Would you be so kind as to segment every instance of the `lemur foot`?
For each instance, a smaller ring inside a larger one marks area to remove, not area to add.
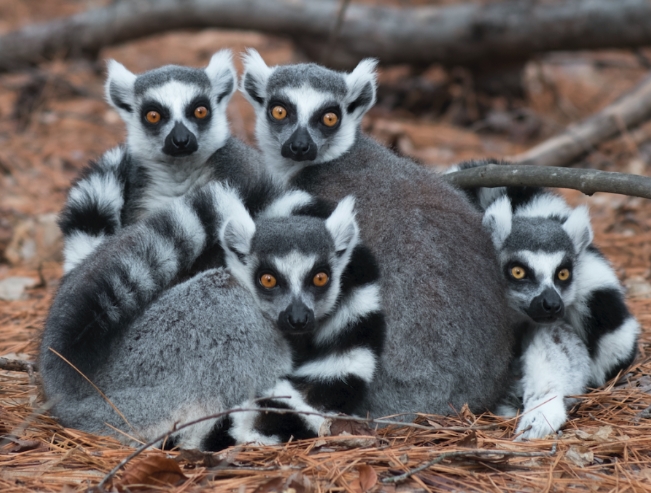
[[[526,406],[523,414],[519,421],[516,431],[517,436],[514,441],[519,441],[535,439],[539,439],[556,432],[563,426],[567,419],[567,414],[563,398],[559,396],[546,396],[530,403]]]

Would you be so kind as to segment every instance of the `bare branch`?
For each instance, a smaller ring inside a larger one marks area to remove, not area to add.
[[[586,120],[571,126],[563,133],[540,144],[523,154],[513,157],[514,161],[530,165],[565,166],[572,164],[583,155],[592,151],[597,145],[645,122],[651,118],[651,76],[648,76],[630,92],[615,102]]]
[[[448,65],[480,65],[499,57],[502,62],[520,62],[545,51],[611,48],[634,48],[651,45],[651,3],[646,0],[571,0],[563,2],[528,2],[510,0],[496,3],[472,2],[447,6],[393,7],[352,3],[346,10],[346,22],[342,24],[336,48],[330,56],[332,64],[339,67],[349,67],[365,57],[378,57],[385,64],[406,63],[418,65],[437,63]],[[7,70],[59,56],[95,55],[103,47],[174,29],[217,28],[250,30],[297,39],[316,61],[323,55],[324,44],[337,17],[340,0],[321,0],[317,2],[299,2],[284,0],[135,0],[128,2],[113,2],[107,6],[43,24],[32,25],[0,37],[0,70]]]
[[[565,188],[578,190],[587,195],[592,195],[598,192],[603,192],[620,194],[651,199],[651,177],[622,173],[611,172],[589,169],[575,169],[558,167],[519,165],[490,165],[473,168],[443,175],[443,179],[453,185],[461,188],[484,187],[519,186]]]

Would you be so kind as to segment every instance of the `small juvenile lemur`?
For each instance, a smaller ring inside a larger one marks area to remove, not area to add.
[[[86,168],[72,188],[60,219],[60,224],[65,239],[64,272],[68,272],[89,254],[107,236],[164,206],[173,199],[211,180],[227,180],[235,186],[257,177],[260,172],[260,155],[230,135],[226,113],[226,107],[236,87],[236,75],[229,50],[222,50],[213,55],[206,69],[169,65],[136,75],[114,60],[109,61],[105,87],[107,100],[118,112],[126,124],[127,132],[126,143],[105,153],[100,159]]]
[[[344,199],[324,220],[306,215],[307,208],[326,209],[304,192],[290,192],[272,202],[254,223],[236,191],[215,181],[172,202],[166,207],[107,238],[90,257],[64,277],[50,312],[41,345],[40,362],[45,394],[55,404],[52,411],[64,425],[93,432],[112,433],[110,425],[137,439],[149,440],[179,424],[242,404],[259,408],[261,412],[236,413],[223,420],[213,420],[182,430],[171,439],[176,447],[218,450],[236,442],[276,443],[293,437],[315,436],[323,418],[311,415],[281,415],[263,412],[265,407],[357,413],[380,356],[385,328],[380,307],[378,269],[371,254],[360,242],[351,199]],[[224,270],[211,270],[169,289],[170,282],[218,243],[224,246],[232,277]],[[69,363],[94,382],[92,387]],[[267,399],[250,401],[255,395]]]
[[[584,393],[587,387],[598,387],[631,364],[636,354],[639,324],[626,307],[622,288],[613,269],[603,255],[592,242],[593,236],[587,209],[582,206],[572,210],[562,198],[545,189],[529,187],[473,188],[467,191],[472,202],[485,211],[484,224],[491,234],[507,284],[510,306],[520,317],[518,332],[520,342],[513,365],[516,382],[510,396],[498,409],[498,414],[515,415],[519,406],[524,407],[517,429],[520,439],[540,438],[561,428],[567,419],[567,396]],[[488,164],[472,162],[454,168],[462,169]]]
[[[313,64],[269,67],[253,49],[244,58],[244,74],[240,88],[257,112],[256,134],[267,168],[290,185],[334,201],[349,195],[355,196],[364,241],[376,255],[382,272],[381,280],[387,324],[387,343],[378,372],[369,392],[370,414],[377,416],[406,412],[447,413],[468,403],[474,411],[493,406],[505,389],[512,346],[512,327],[496,257],[488,234],[481,226],[481,216],[458,191],[447,185],[434,173],[408,159],[399,157],[360,132],[362,118],[375,102],[376,87],[375,60],[364,60],[350,73],[341,73]]]

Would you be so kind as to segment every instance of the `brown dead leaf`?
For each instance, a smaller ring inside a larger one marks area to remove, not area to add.
[[[114,484],[115,488],[119,491],[131,491],[148,489],[153,486],[174,485],[178,485],[188,479],[182,472],[177,462],[162,456],[152,456],[130,464],[126,469],[120,480]]]
[[[376,485],[378,480],[376,471],[370,466],[365,464],[357,467],[359,473],[359,477],[358,481],[362,492],[366,492]]]
[[[576,465],[582,468],[590,464],[594,461],[594,455],[592,451],[585,447],[580,447],[573,444],[566,453],[565,457]]]
[[[376,436],[375,431],[367,426],[366,424],[353,421],[333,419],[330,425],[330,435],[335,436],[344,434],[356,436]]]
[[[463,437],[457,444],[460,447],[473,448],[477,448],[478,445],[476,433],[475,431],[470,431],[470,433]]]
[[[299,473],[295,473],[287,478],[278,477],[272,479],[256,488],[253,493],[309,493],[312,489],[309,479]]]

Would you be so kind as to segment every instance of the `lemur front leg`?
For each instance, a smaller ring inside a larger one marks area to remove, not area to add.
[[[521,433],[515,440],[541,438],[560,429],[567,419],[567,415],[565,398],[571,395],[580,394],[584,392],[590,376],[590,359],[586,346],[569,325],[559,323],[552,326],[539,326],[534,334],[530,343],[522,356],[523,374],[522,381],[524,409],[515,433]]]

